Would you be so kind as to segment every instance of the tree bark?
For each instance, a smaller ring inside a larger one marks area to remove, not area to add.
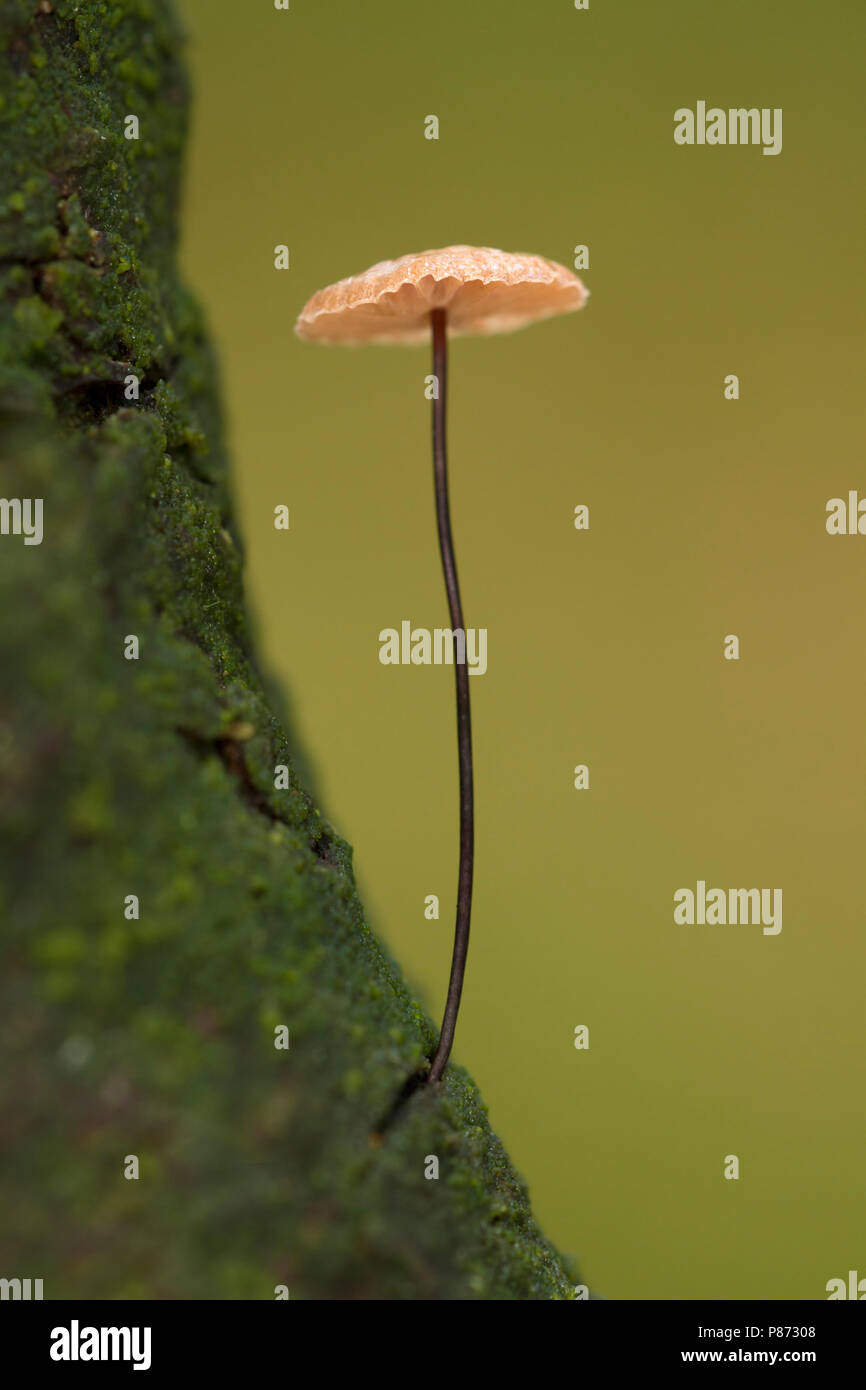
[[[474,1083],[451,1065],[441,1087],[402,1090],[433,1050],[436,1031],[369,930],[354,886],[350,848],[321,820],[281,700],[258,672],[243,603],[240,542],[231,505],[211,354],[199,311],[175,269],[176,199],[188,104],[178,24],[167,1],[0,0],[1,148],[0,163],[0,406],[5,533],[0,536],[0,808],[2,924],[0,1118],[4,1165],[0,1276],[43,1278],[45,1298],[273,1298],[281,1285],[296,1299],[570,1299],[575,1276],[537,1230],[523,1185],[491,1129]],[[42,503],[42,543],[16,529],[16,502]],[[428,1155],[439,1158],[439,1180],[424,1178]],[[275,788],[276,766],[288,767],[288,787]]]

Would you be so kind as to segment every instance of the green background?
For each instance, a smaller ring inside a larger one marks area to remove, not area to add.
[[[824,1298],[827,1279],[866,1269],[863,1169],[863,538],[826,535],[825,502],[866,484],[862,463],[862,5],[767,0],[556,3],[356,3],[184,0],[196,99],[184,211],[184,271],[204,302],[219,344],[251,598],[267,663],[289,689],[327,813],[354,846],[359,884],[375,925],[438,1020],[448,979],[457,866],[457,794],[452,670],[381,666],[377,633],[406,619],[426,628],[447,623],[435,534],[423,348],[327,349],[296,340],[293,320],[314,290],[383,258],[460,242],[538,253],[570,265],[575,244],[589,245],[586,309],[513,336],[457,341],[451,355],[450,435],[453,521],[468,625],[489,628],[489,672],[473,680],[478,852],[473,934],[456,1054],[481,1084],[495,1125],[529,1182],[538,1219],[596,1290],[611,1298]],[[673,111],[697,103],[784,108],[783,151],[675,146]],[[673,892],[702,878],[715,887],[783,887],[784,928],[674,926]],[[722,659],[725,634],[739,634],[740,662]],[[574,764],[590,765],[591,789],[573,790]],[[292,530],[274,531],[273,508],[290,506]],[[725,374],[740,375],[741,400],[723,399]],[[275,244],[289,244],[291,270],[273,269]],[[724,1155],[740,1156],[740,1181],[723,1179]],[[573,530],[576,504],[590,506],[590,531]],[[590,1050],[574,1050],[575,1025],[590,1026]],[[439,922],[423,917],[428,893],[441,898]],[[426,115],[440,117],[440,140],[424,139]]]

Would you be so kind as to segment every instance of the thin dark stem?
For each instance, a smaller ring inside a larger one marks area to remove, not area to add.
[[[452,631],[464,633],[464,661],[455,660],[460,802],[460,849],[456,922],[449,987],[439,1040],[427,1082],[438,1082],[446,1066],[452,1046],[463,984],[469,940],[473,873],[474,843],[473,777],[469,685],[469,668],[466,660],[465,632],[449,514],[446,442],[447,329],[445,310],[433,310],[432,314],[433,370],[438,389],[433,402],[433,445],[436,510],[440,549]]]

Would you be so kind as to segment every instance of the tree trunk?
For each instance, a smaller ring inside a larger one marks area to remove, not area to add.
[[[85,0],[0,0],[2,111],[0,402],[2,422],[0,573],[0,807],[2,924],[0,1130],[5,1151],[0,1276],[43,1279],[45,1298],[275,1298],[283,1285],[292,1298],[571,1298],[575,1276],[537,1231],[523,1185],[489,1126],[477,1088],[453,1065],[441,1086],[397,1097],[431,1052],[436,1032],[369,931],[354,887],[350,848],[320,819],[278,697],[257,672],[243,604],[240,545],[229,494],[212,359],[199,311],[175,270],[176,198],[188,103],[179,29],[167,0],[120,6]]]

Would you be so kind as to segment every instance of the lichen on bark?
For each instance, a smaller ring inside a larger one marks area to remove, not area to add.
[[[492,1131],[474,1083],[453,1065],[439,1091],[416,1089],[380,1140],[370,1134],[435,1043],[435,1030],[370,931],[354,886],[350,850],[319,814],[281,696],[258,671],[243,601],[241,544],[234,520],[210,350],[200,313],[175,269],[176,199],[188,108],[181,33],[167,0],[3,0],[0,4],[0,408],[3,496],[44,499],[43,544],[0,535],[0,796],[2,961],[0,1000],[4,1276],[43,1277],[46,1298],[271,1298],[281,1284],[296,1298],[572,1298],[575,1276],[537,1230],[524,1186]],[[275,1049],[274,1029],[289,1027],[290,1049]],[[438,1182],[423,1177],[429,1154],[441,1163]],[[289,767],[289,786],[275,789],[274,766]],[[139,139],[124,137],[126,115],[138,116]],[[128,1154],[140,1161],[138,1180],[123,1177]],[[139,659],[124,659],[128,636],[138,637]],[[124,915],[128,896],[139,898],[138,918]],[[139,381],[138,399],[125,396],[130,376]]]

